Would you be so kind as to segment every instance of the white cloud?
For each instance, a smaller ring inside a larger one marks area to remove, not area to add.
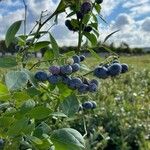
[[[134,21],[133,20],[128,14],[122,13],[123,14],[119,14],[116,19],[115,23],[113,24],[114,28],[120,28],[118,29],[123,28],[124,28],[124,27],[129,25],[133,23]]]
[[[150,32],[150,17],[148,18],[146,18],[142,24],[141,27],[143,30],[143,31],[148,32]]]

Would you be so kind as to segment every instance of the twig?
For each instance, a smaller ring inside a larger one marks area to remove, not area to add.
[[[24,26],[24,35],[26,35],[26,31],[27,19],[27,6],[25,0],[23,0],[23,2],[25,9],[25,13]]]

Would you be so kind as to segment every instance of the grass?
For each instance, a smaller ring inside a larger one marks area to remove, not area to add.
[[[136,69],[145,69],[143,68],[148,69],[150,69],[150,56],[148,53],[147,55],[129,56],[131,55],[127,56],[120,56],[120,60],[122,63],[126,63],[130,66],[132,66]],[[86,64],[91,65],[89,66],[93,66],[100,63],[96,58],[92,57],[88,57],[87,61],[86,59]],[[105,58],[100,58],[101,61],[105,60],[103,59]]]

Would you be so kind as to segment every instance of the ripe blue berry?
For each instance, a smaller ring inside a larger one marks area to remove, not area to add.
[[[109,68],[108,66],[108,74],[111,76],[115,76],[120,74],[122,70],[122,66],[118,63],[116,63],[112,64]]]
[[[77,55],[76,55],[72,57],[74,61],[74,63],[80,63],[80,57]]]
[[[43,71],[38,71],[37,73],[36,71],[35,78],[39,81],[46,81],[47,79],[47,73]]]
[[[98,87],[99,83],[96,79],[93,79],[89,82],[92,83],[93,83],[97,85]]]
[[[81,11],[84,15],[85,14],[91,11],[92,9],[92,4],[89,2],[84,2],[81,6]]]
[[[60,67],[58,66],[51,66],[49,69],[49,71],[53,74],[58,75],[60,72]]]
[[[86,109],[92,109],[93,108],[93,104],[89,101],[85,102],[82,104],[82,106],[85,110]]]
[[[65,24],[69,30],[73,31],[73,27],[70,20],[66,20],[65,23]]]
[[[64,75],[68,75],[72,73],[72,69],[71,65],[65,65],[66,66],[63,66],[60,68],[60,72]]]
[[[15,45],[15,50],[18,51],[19,51],[20,47],[19,45]]]
[[[75,64],[71,65],[72,68],[72,72],[75,72],[80,70],[80,65],[77,63],[73,63]]]
[[[128,65],[126,64],[121,64],[122,68],[121,73],[126,73],[129,69]]]
[[[75,89],[79,88],[82,83],[82,82],[80,78],[74,78],[70,80],[68,86],[73,89]]]
[[[88,86],[89,93],[90,92],[96,92],[98,89],[97,85],[94,83],[90,83]]]
[[[104,1],[102,0],[97,0],[95,2],[98,4],[100,4]]]
[[[97,107],[97,103],[95,101],[91,101],[91,102],[93,105],[92,109],[95,109]]]
[[[62,81],[63,83],[68,85],[71,79],[70,77],[66,76],[62,76]]]
[[[83,83],[83,84],[80,85],[78,89],[78,92],[83,93],[89,92],[88,91],[88,85]]]
[[[62,80],[62,77],[59,75],[50,75],[49,77],[48,75],[48,80],[50,84],[56,84]]]
[[[80,57],[80,60],[81,62],[85,60],[85,56],[83,55],[78,56]]]
[[[94,71],[94,75],[99,78],[106,79],[108,76],[108,72],[107,74],[108,69],[105,67],[97,67]]]
[[[84,32],[91,32],[92,31],[92,27],[91,26],[87,26],[84,28]]]
[[[79,19],[83,19],[84,16],[82,12],[78,11],[80,12],[77,12],[77,18]]]

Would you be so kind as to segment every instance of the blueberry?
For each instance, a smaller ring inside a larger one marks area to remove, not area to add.
[[[18,51],[19,51],[20,47],[19,45],[15,45],[15,50]]]
[[[68,85],[71,79],[70,77],[66,76],[62,76],[62,81],[63,83]]]
[[[49,71],[53,74],[58,75],[60,72],[60,67],[58,66],[51,66],[49,69]]]
[[[59,75],[50,75],[49,77],[48,75],[48,80],[50,84],[56,84],[62,80],[62,77]]]
[[[85,56],[83,55],[78,56],[80,57],[80,60],[81,62],[85,60]]]
[[[84,16],[82,12],[78,11],[80,12],[77,12],[77,18],[79,19],[83,19]]]
[[[90,83],[88,86],[89,93],[90,92],[96,92],[98,88],[96,84],[94,83]]]
[[[78,89],[78,92],[83,93],[89,92],[88,91],[88,85],[83,83],[83,84],[80,85]]]
[[[76,55],[72,57],[74,61],[74,63],[80,63],[80,57],[77,55]]]
[[[83,109],[92,109],[93,108],[93,104],[89,101],[85,102],[82,104]]]
[[[108,69],[105,67],[97,67],[94,71],[94,75],[99,78],[106,79],[108,76]]]
[[[72,68],[72,72],[75,72],[80,70],[80,65],[77,63],[73,63],[75,64],[71,65]]]
[[[84,32],[91,32],[92,31],[92,27],[91,26],[87,26],[84,28]]]
[[[37,73],[36,71],[35,77],[37,80],[42,81],[46,81],[47,79],[47,73],[43,71],[38,71]]]
[[[95,109],[97,107],[97,103],[95,101],[91,101],[91,102],[93,105],[92,109]]]
[[[65,24],[69,30],[73,31],[73,27],[70,20],[66,20],[65,23]]]
[[[100,4],[104,1],[102,0],[97,0],[95,2],[98,4]]]
[[[122,68],[121,73],[126,73],[129,69],[128,65],[126,64],[121,64]]]
[[[71,65],[64,65],[66,66],[62,66],[60,69],[60,72],[65,75],[68,75],[72,73],[72,69]]]
[[[75,89],[79,88],[82,83],[82,82],[80,78],[74,78],[70,80],[68,85],[71,89]]]
[[[96,79],[93,79],[89,82],[92,83],[93,83],[97,85],[98,87],[99,83]]]
[[[92,9],[92,4],[89,2],[84,2],[81,6],[81,11],[84,15],[85,14],[91,11]]]
[[[108,66],[108,74],[111,76],[115,76],[120,74],[122,70],[122,66],[118,63],[116,63],[112,64],[109,68]]]

